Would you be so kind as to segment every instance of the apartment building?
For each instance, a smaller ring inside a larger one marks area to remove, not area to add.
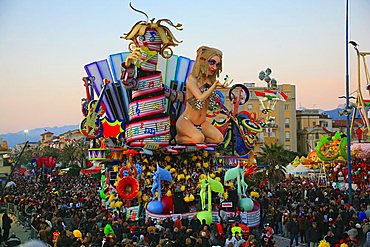
[[[268,126],[264,127],[263,132],[258,133],[258,139],[254,151],[259,152],[262,145],[265,143],[269,145],[276,143],[283,145],[286,150],[297,151],[297,141],[296,110],[296,100],[295,85],[285,84],[278,85],[274,88],[260,87],[255,85],[255,83],[243,83],[249,89],[249,100],[243,105],[239,105],[238,112],[243,111],[247,111],[253,114],[255,114],[257,119],[260,118],[265,119],[268,117],[275,120]],[[262,92],[266,90],[275,93],[283,92],[287,97],[286,101],[281,100],[261,100],[261,97],[257,97],[256,92]],[[229,97],[229,89],[222,89],[221,91],[225,99],[225,106],[229,109],[233,109]],[[215,118],[219,121],[224,120],[225,116],[220,115]],[[270,111],[266,112],[266,108],[270,108]]]
[[[330,135],[333,131],[333,121],[328,115],[320,113],[320,109],[302,109],[297,111],[296,115],[297,123],[297,149],[299,152],[306,153],[313,151],[316,146],[318,141],[325,135]]]

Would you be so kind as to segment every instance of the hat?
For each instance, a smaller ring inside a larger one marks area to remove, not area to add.
[[[329,222],[333,221],[333,219],[331,218],[329,218]]]
[[[82,238],[82,233],[78,230],[74,230],[73,232],[73,236],[76,238]]]

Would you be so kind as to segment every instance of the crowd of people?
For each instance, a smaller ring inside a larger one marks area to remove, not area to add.
[[[340,246],[340,244],[346,244],[349,246],[361,246],[370,241],[370,225],[369,221],[370,213],[370,204],[369,189],[365,190],[358,190],[353,192],[352,204],[349,203],[348,194],[343,191],[329,187],[318,187],[314,182],[307,179],[289,179],[279,183],[272,192],[266,188],[262,188],[262,197],[260,198],[264,221],[269,223],[273,228],[275,233],[290,238],[290,247],[294,244],[297,246],[299,241],[310,246],[318,246],[321,240],[325,240],[332,246]]]
[[[30,223],[38,233],[39,239],[50,245],[59,247],[68,246],[200,246],[277,246],[275,240],[277,235],[289,238],[291,246],[304,242],[308,246],[318,246],[319,242],[324,239],[332,246],[339,246],[344,243],[348,246],[360,246],[370,241],[370,205],[369,190],[354,191],[351,205],[346,191],[327,187],[318,187],[315,181],[305,178],[288,178],[273,187],[263,183],[256,187],[249,186],[249,192],[254,191],[259,193],[259,201],[261,208],[261,223],[259,228],[250,230],[247,235],[242,233],[237,222],[233,223],[221,217],[221,221],[208,224],[201,222],[195,217],[191,218],[168,218],[159,220],[140,214],[137,220],[127,217],[125,205],[118,209],[114,210],[105,207],[99,195],[101,184],[100,179],[92,176],[74,176],[54,172],[33,177],[16,176],[13,180],[17,186],[7,191],[8,197],[8,202],[14,203],[18,211],[25,216],[26,222]],[[178,190],[184,193],[193,193],[198,200],[196,184],[202,173],[203,166],[195,165],[187,174],[191,182],[188,187],[186,178],[166,185],[164,190]],[[224,172],[216,168],[212,168],[216,176],[222,177]],[[142,190],[142,196],[149,192],[149,186],[144,186]],[[4,230],[4,235],[9,234],[9,230]],[[181,185],[185,185],[185,190],[180,189]],[[181,170],[175,165],[177,173]],[[149,184],[143,180],[142,184]]]

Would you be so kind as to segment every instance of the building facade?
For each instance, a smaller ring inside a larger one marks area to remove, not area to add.
[[[255,114],[256,119],[260,118],[265,119],[268,117],[274,120],[268,127],[264,127],[263,131],[258,134],[258,140],[254,148],[255,152],[261,151],[261,147],[264,143],[270,145],[273,143],[278,143],[284,146],[285,150],[297,151],[297,138],[296,131],[297,133],[296,118],[296,100],[295,85],[287,84],[278,85],[275,89],[269,89],[266,87],[259,87],[255,86],[255,83],[245,83],[244,85],[249,89],[249,100],[243,105],[239,105],[238,112],[243,111],[247,111],[252,114]],[[288,97],[286,101],[280,100],[261,100],[261,98],[256,96],[256,92],[260,92],[268,89],[274,93],[283,92]],[[228,94],[230,89],[220,89],[225,99],[225,105],[228,109],[232,109],[232,105]],[[222,115],[218,115],[215,119],[219,121],[225,119],[226,117]],[[269,108],[272,110],[267,113],[262,113],[265,108]]]
[[[307,153],[313,151],[316,146],[318,141],[325,135],[329,135],[333,133],[333,120],[329,116],[325,114],[321,114],[319,109],[304,109],[300,110],[297,110],[296,116],[297,122],[297,142],[298,152]]]

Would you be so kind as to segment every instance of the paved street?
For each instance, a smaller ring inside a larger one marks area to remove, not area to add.
[[[30,228],[26,229],[20,224],[15,216],[11,214],[9,214],[10,218],[13,220],[12,226],[10,230],[10,235],[13,231],[16,235],[16,236],[20,238],[22,242],[22,244],[28,242],[26,241],[30,241],[31,233]],[[2,214],[0,214],[0,219],[2,218]],[[2,244],[1,246],[3,246]]]
[[[279,247],[289,247],[290,239],[275,235],[274,234],[274,238],[276,242]],[[299,246],[306,246],[305,244],[299,243]],[[293,245],[294,247],[294,244]]]

